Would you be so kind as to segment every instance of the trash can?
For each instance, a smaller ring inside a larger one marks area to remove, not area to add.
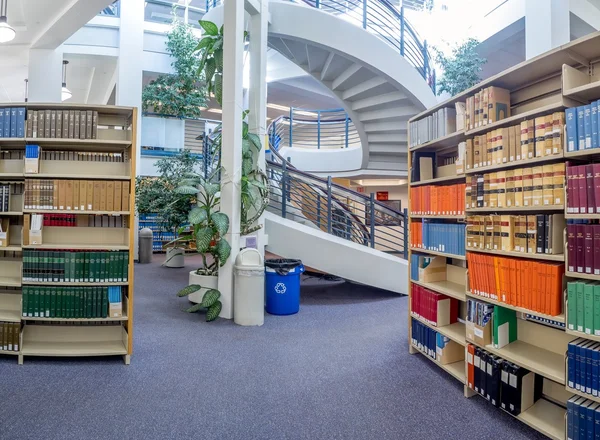
[[[147,228],[144,228],[139,231],[139,245],[138,260],[140,264],[147,264],[152,262],[153,248],[153,234],[151,229]]]
[[[264,267],[262,263],[262,257],[257,249],[248,248],[241,251],[236,258],[234,266],[234,289],[233,306],[234,322],[239,325],[248,326],[261,326],[264,322]]]
[[[265,272],[266,276],[265,283],[266,311],[271,314],[278,315],[288,315],[298,313],[300,305],[300,276],[305,270],[301,260],[293,259],[270,259],[265,261]]]

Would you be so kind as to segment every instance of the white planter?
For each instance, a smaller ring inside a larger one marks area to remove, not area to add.
[[[189,273],[189,284],[199,284],[203,288],[193,293],[188,296],[189,301],[193,303],[201,303],[204,295],[207,290],[212,289],[218,289],[218,276],[210,276],[198,275],[195,270]]]
[[[164,266],[174,268],[179,268],[184,267],[184,249],[180,248],[167,248],[166,252],[166,256]]]

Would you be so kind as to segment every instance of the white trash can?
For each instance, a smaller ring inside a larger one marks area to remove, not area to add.
[[[248,248],[242,250],[237,256],[234,267],[234,299],[233,306],[234,322],[239,325],[248,326],[261,326],[264,322],[264,267],[261,255],[256,249]]]

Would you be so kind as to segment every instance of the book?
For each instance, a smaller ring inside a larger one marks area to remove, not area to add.
[[[578,151],[578,146],[577,121],[577,108],[569,108],[565,110],[566,129],[567,137],[567,151],[569,152]]]

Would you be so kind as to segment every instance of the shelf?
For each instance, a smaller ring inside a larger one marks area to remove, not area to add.
[[[0,293],[0,321],[9,322],[20,322],[21,308],[21,295],[17,293],[13,294],[9,293]]]
[[[0,247],[0,252],[4,251],[9,252],[20,252],[22,251],[22,247],[21,246],[17,246],[9,245],[11,246],[4,247]]]
[[[12,277],[0,276],[0,286],[5,287],[20,287],[21,285],[21,277]]]
[[[586,279],[600,281],[600,275],[589,274],[583,273],[574,272],[566,271],[565,274],[566,277],[577,278],[582,279]]]
[[[39,317],[22,317],[21,319],[24,321],[33,321],[56,322],[113,322],[126,321],[129,319],[125,313],[123,316],[119,317],[95,318],[61,318]]]
[[[425,320],[411,313],[411,317],[436,331],[463,346],[467,345],[466,344],[466,333],[465,326],[462,322],[458,322],[445,326],[438,327],[431,324]]]
[[[597,335],[587,334],[586,333],[568,329],[569,328],[565,328],[565,331],[567,334],[586,339],[600,342],[600,336]]]
[[[563,90],[563,95],[570,98],[585,101],[589,101],[594,100],[600,98],[600,81],[595,81],[584,85]]]
[[[466,260],[466,256],[460,255],[451,254],[447,253],[430,250],[423,249],[419,248],[410,248],[411,251],[414,252],[429,254],[439,256],[463,260]]]
[[[437,147],[447,147],[458,146],[458,144],[466,138],[465,133],[463,130],[455,132],[434,140],[421,144],[410,148],[409,151],[417,151],[423,149],[434,149]]]
[[[39,213],[62,214],[66,214],[89,215],[106,215],[113,216],[130,215],[130,211],[97,211],[89,210],[91,211],[81,210],[59,210],[37,209],[24,209],[24,213]]]
[[[129,250],[129,246],[120,244],[99,244],[89,245],[73,243],[61,243],[59,244],[55,243],[53,244],[29,245],[23,245],[22,247],[25,249],[65,249],[88,250]]]
[[[564,158],[586,158],[590,156],[600,155],[600,148],[592,148],[594,149],[577,150],[579,151],[569,152],[565,152],[564,156],[566,157]]]
[[[412,283],[429,289],[436,292],[455,298],[461,301],[466,301],[466,287],[462,285],[448,281],[444,281],[430,282],[429,283],[418,281],[411,281]]]
[[[22,284],[25,285],[55,286],[126,286],[130,283],[126,282],[54,282],[46,281],[29,281],[23,280]]]
[[[131,180],[131,176],[119,175],[98,175],[63,173],[39,173],[35,174],[25,174],[24,177],[26,178],[65,179],[83,179],[106,180],[120,180],[127,181]]]
[[[426,358],[451,375],[456,379],[463,384],[467,383],[466,382],[465,377],[465,360],[458,361],[450,364],[442,364],[435,360],[419,350],[416,346],[413,345],[411,346]]]
[[[25,138],[24,141],[29,144],[36,144],[42,146],[57,146],[70,148],[74,146],[78,148],[84,147],[89,147],[95,151],[98,151],[102,148],[113,147],[114,150],[116,147],[126,148],[131,145],[131,140],[117,140],[95,139],[56,138]]]
[[[535,211],[533,212],[542,211],[564,211],[564,205],[546,205],[544,206],[525,206],[521,207],[499,208],[486,207],[480,208],[474,208],[466,209],[467,214],[474,212],[526,212]]]
[[[565,317],[564,313],[559,315],[555,316],[548,315],[521,307],[515,306],[489,298],[471,293],[472,292],[467,291],[466,296],[491,304],[496,305],[522,313],[523,313],[558,322],[563,323],[565,322]]]
[[[562,154],[560,155],[555,155],[531,158],[531,159],[516,161],[482,167],[475,168],[465,171],[465,174],[469,175],[490,172],[495,172],[499,170],[514,168],[527,167],[531,167],[532,165],[539,164],[554,162],[558,162],[565,159]]]
[[[540,399],[531,407],[517,416],[517,419],[550,438],[556,440],[565,440],[565,409],[545,399]]]
[[[572,388],[567,385],[565,388],[567,391],[573,394],[584,397],[587,399],[597,402],[600,402],[600,396],[594,396],[590,394],[588,394],[574,388]]]
[[[566,213],[565,215],[565,219],[584,219],[582,220],[600,219],[600,214],[595,213],[597,214],[592,213],[588,214],[582,214]]]
[[[447,219],[452,220],[450,219],[461,220],[465,220],[465,215],[426,215],[412,214],[411,213],[410,218],[423,219]]]
[[[126,341],[127,333],[121,325],[87,326],[61,326],[25,325],[22,334],[22,354],[34,356],[98,356],[121,355],[127,354]]]
[[[0,216],[22,216],[23,214],[23,212],[15,211],[3,211],[5,212],[0,212]]]
[[[72,103],[29,103],[20,103],[20,106],[32,110],[45,110],[50,109],[61,110],[65,109],[72,110],[93,110],[97,111],[102,115],[109,114],[113,115],[130,116],[132,115],[133,108],[129,107],[109,105],[81,104]]]
[[[560,261],[564,261],[564,254],[541,254],[525,253],[513,251],[494,250],[469,248],[467,247],[466,251],[470,252],[483,253],[504,256],[539,260]]]
[[[10,138],[0,137],[0,145],[9,146],[21,146],[25,144],[25,138],[12,137]]]
[[[435,185],[433,184],[463,181],[465,180],[465,175],[460,175],[456,176],[452,176],[442,177],[415,182],[411,182],[409,186]]]
[[[20,351],[16,351],[0,350],[0,355],[20,355],[21,353]]]
[[[482,126],[465,132],[466,137],[486,133],[497,128],[514,125],[522,121],[533,117],[563,109],[565,108],[564,102],[561,100],[553,103],[530,110],[501,120],[494,123]]]
[[[545,377],[564,386],[565,380],[564,356],[521,341],[517,340],[499,349],[494,348],[492,344],[484,346],[468,341],[491,353],[495,354],[507,360]]]

